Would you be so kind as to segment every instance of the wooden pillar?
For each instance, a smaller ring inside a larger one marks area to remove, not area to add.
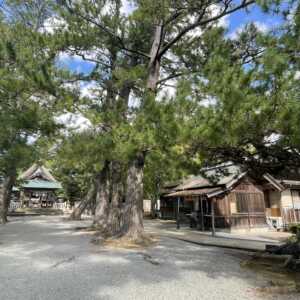
[[[251,227],[251,223],[249,210],[248,208],[248,228],[250,231]]]
[[[180,197],[178,197],[177,200],[177,214],[176,225],[177,229],[180,229]]]
[[[20,203],[22,209],[24,206],[25,195],[24,190],[21,189],[20,192]]]
[[[205,230],[204,225],[204,218],[203,203],[203,198],[204,197],[200,196],[200,202],[201,206],[200,204],[201,214],[201,230],[203,231]]]
[[[281,196],[282,198],[282,194],[280,191],[280,199],[279,203],[280,209],[280,213],[282,220],[282,225],[285,229],[286,220],[285,219],[284,210],[282,205]],[[268,189],[267,194],[268,192],[268,198],[269,196],[270,191]]]
[[[294,200],[292,190],[291,188],[290,190],[292,202],[293,210],[294,223],[297,223],[297,219],[295,209]]]
[[[248,217],[248,225],[249,231],[251,228],[251,224],[250,215],[249,206],[249,202],[247,207]]]
[[[215,208],[214,210],[215,206],[215,198],[212,198],[211,203],[211,215],[212,231],[212,236],[215,236]]]
[[[28,207],[31,207],[32,199],[32,191],[30,191],[30,194]]]

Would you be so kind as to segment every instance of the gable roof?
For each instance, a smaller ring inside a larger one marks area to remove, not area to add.
[[[300,181],[298,180],[277,179],[271,175],[267,173],[263,177],[273,186],[278,190],[281,191],[285,190],[287,188],[294,188],[299,189],[300,187]]]
[[[176,186],[165,186],[164,196],[169,197],[173,197],[197,195],[206,195],[208,198],[216,196],[231,190],[240,179],[247,175],[247,171],[243,171],[242,168],[232,163],[228,163],[200,170],[201,175],[197,176],[192,176],[184,180]],[[277,179],[268,173],[266,173],[262,177],[277,190],[281,192],[288,188],[300,189],[300,181],[296,180]]]
[[[282,184],[271,175],[268,173],[264,175],[263,174],[264,179],[265,179],[274,187],[279,191],[283,191],[285,188]]]
[[[171,197],[189,196],[198,195],[196,196],[203,195],[210,195],[211,193],[215,194],[223,191],[223,189],[219,187],[214,187],[216,188],[211,188],[193,189],[177,191],[170,193],[166,196]]]
[[[248,173],[243,171],[239,166],[229,163],[226,164],[220,165],[210,168],[202,169],[201,172],[204,175],[193,176],[185,180],[180,184],[176,186],[169,190],[167,197],[175,197],[185,195],[200,195],[204,194],[208,197],[212,197],[220,194],[225,192],[229,189],[242,178]]]
[[[42,189],[49,190],[61,189],[63,187],[62,186],[53,176],[48,169],[43,166],[36,164],[34,164],[28,169],[19,176],[19,179],[22,181],[20,185],[20,188],[31,189],[44,190]],[[15,192],[16,191],[20,189],[17,187],[14,187]]]
[[[23,184],[22,185],[23,188],[34,189],[61,189],[62,187],[60,183],[55,181],[53,182],[54,181],[36,180],[30,180],[28,181],[27,181]]]
[[[298,180],[280,180],[281,184],[285,185],[283,186],[291,187],[300,188],[300,181]]]
[[[210,168],[202,169],[201,172],[204,175],[195,176],[191,177],[184,181],[175,188],[176,191],[184,190],[189,189],[194,189],[207,187],[211,187],[224,186],[229,187],[238,180],[246,174],[246,172],[243,172],[241,168],[235,165],[231,164],[225,164]]]
[[[20,179],[23,180],[32,180],[38,178],[43,180],[52,182],[56,182],[56,180],[52,175],[48,169],[43,166],[37,165],[39,164],[34,164],[28,169],[20,175]]]

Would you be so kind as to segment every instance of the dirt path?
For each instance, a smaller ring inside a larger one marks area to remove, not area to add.
[[[0,227],[0,299],[11,300],[19,299],[26,300],[44,299],[48,300],[124,299],[135,299],[139,300],[148,299],[202,299],[227,299],[263,299],[264,297],[256,292],[256,288],[267,285],[267,279],[257,277],[256,273],[242,268],[240,262],[245,254],[217,248],[205,247],[190,244],[163,236],[157,246],[145,250],[123,250],[109,249],[90,243],[91,235],[73,230],[78,226],[86,226],[89,222],[66,222],[60,217],[50,217],[33,217],[17,218],[5,226]],[[281,295],[274,299],[300,299],[292,295]]]

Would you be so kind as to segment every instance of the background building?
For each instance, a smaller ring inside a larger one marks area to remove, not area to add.
[[[48,169],[43,166],[35,164],[19,176],[19,180],[20,184],[16,187],[13,188],[14,196],[14,201],[19,201],[22,207],[53,207],[53,205],[57,200],[57,191],[62,188],[61,184],[55,179]]]

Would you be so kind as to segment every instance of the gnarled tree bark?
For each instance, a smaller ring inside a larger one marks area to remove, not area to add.
[[[102,170],[97,178],[98,183],[97,185],[96,204],[94,220],[93,225],[99,229],[99,231],[106,232],[107,230],[107,226],[109,207],[109,163],[110,162],[106,161]]]
[[[94,180],[89,189],[84,199],[80,202],[79,206],[75,208],[70,216],[70,219],[73,220],[81,220],[81,216],[84,211],[88,206],[93,207],[94,205],[94,200],[95,200],[97,193],[98,180]]]
[[[122,235],[129,239],[134,241],[138,241],[142,239],[144,235],[143,216],[143,177],[144,171],[145,153],[138,153],[134,159],[131,163],[128,170],[127,179],[126,202],[124,216],[124,221],[121,232],[122,232]]]
[[[8,210],[10,203],[11,194],[13,185],[15,182],[16,177],[16,173],[17,172],[13,171],[3,178],[2,183],[0,183],[0,224],[4,224],[7,223],[7,216]]]
[[[110,236],[116,236],[120,233],[122,214],[122,194],[123,190],[122,177],[122,171],[120,163],[113,161],[110,166],[110,184],[111,182],[110,189],[110,195],[109,199],[110,199],[108,216],[107,235]]]

